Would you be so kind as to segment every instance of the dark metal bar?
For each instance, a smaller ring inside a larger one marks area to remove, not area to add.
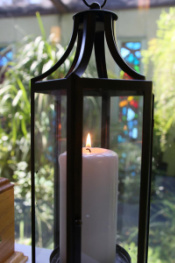
[[[95,37],[95,43],[94,41],[95,47],[95,55],[97,70],[99,79],[100,78],[108,78],[106,63],[105,54],[104,37],[104,31],[98,31],[100,32],[96,32]]]
[[[109,140],[110,136],[110,96],[106,94],[105,93],[102,97],[102,114],[101,121],[102,119],[101,132],[101,147],[104,148],[109,149],[109,144],[110,144]]]
[[[97,69],[98,74],[99,78],[103,78],[107,79],[108,77],[106,65],[105,53],[104,38],[104,31],[100,31],[95,33],[95,54]],[[101,129],[101,147],[105,148],[109,148],[109,136],[110,130],[109,132],[110,126],[110,99],[109,94],[108,96],[107,93],[102,95],[102,102]]]
[[[151,167],[151,156],[152,148],[151,150],[152,132],[152,109],[153,105],[152,104],[152,90],[149,86],[147,90],[145,93],[144,99],[143,122],[143,132],[142,155],[141,174],[140,189],[139,220],[138,246],[138,263],[146,263],[147,257],[147,246],[148,242],[149,212],[149,198],[151,179],[151,173],[150,175]]]
[[[83,102],[82,87],[77,85],[77,77],[73,75],[71,77],[71,86],[68,87],[68,96],[67,105],[68,109],[67,120],[67,263],[81,263],[81,206],[82,196],[81,198],[82,190],[82,137],[83,129],[82,131],[83,123]]]
[[[52,67],[44,73],[34,78],[33,79],[34,82],[39,81],[45,78],[50,75],[60,67],[65,61],[69,55],[73,48],[77,37],[79,24],[79,18],[77,17],[75,17],[73,31],[71,39],[67,48],[65,52],[58,62]]]
[[[79,30],[78,34],[78,38],[76,51],[74,59],[70,69],[67,74],[66,77],[70,75],[75,68],[75,67],[77,64],[80,54],[82,39],[82,30]]]
[[[94,24],[95,26],[95,14],[93,13],[88,13],[84,16],[83,27],[83,31],[81,47],[79,57],[76,65],[74,70],[71,72],[80,77],[85,71],[91,56],[92,52],[93,45],[94,41],[95,29]]]
[[[115,39],[114,34],[114,24],[113,17],[109,14],[108,14],[104,16],[105,27],[105,31],[106,39],[109,49],[113,58],[119,67],[130,76],[135,79],[137,79],[144,80],[145,78],[144,76],[138,73],[128,66],[121,56],[118,50]]]
[[[152,175],[152,159],[153,143],[153,137],[154,121],[154,95],[152,95],[152,118],[151,135],[151,147],[150,164],[150,174],[149,187],[148,202],[148,206],[147,223],[147,228],[148,232],[147,230],[146,241],[147,241],[146,246],[146,252],[147,250],[146,258],[145,262],[147,262],[148,254],[149,238],[149,229],[150,217],[150,213],[151,197],[151,191]]]
[[[31,214],[32,234],[32,263],[35,263],[35,144],[34,136],[35,134],[35,113],[35,107],[34,88],[34,83],[35,82],[31,81],[31,198],[31,209],[32,213]]]
[[[102,9],[105,5],[107,1],[108,0],[104,0],[103,5],[102,3],[101,7]]]
[[[59,172],[58,161],[58,157],[61,152],[60,137],[61,139],[61,94],[59,98],[58,96],[56,97],[55,106],[56,117],[55,128],[55,135],[56,140],[55,145],[55,160],[54,179],[54,246],[55,248],[59,246],[59,210],[60,212],[59,205]]]

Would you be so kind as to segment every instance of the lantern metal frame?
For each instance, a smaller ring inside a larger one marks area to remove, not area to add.
[[[105,10],[101,10],[99,3],[93,3],[90,10],[78,13],[74,17],[74,26],[71,40],[64,54],[58,62],[50,69],[46,72],[36,77],[31,80],[31,159],[32,181],[32,262],[35,263],[35,149],[35,140],[34,136],[35,130],[35,93],[40,92],[51,93],[58,93],[65,92],[67,95],[67,188],[67,263],[81,263],[81,226],[82,176],[82,158],[83,108],[83,96],[86,94],[94,96],[101,94],[102,100],[102,115],[101,146],[104,148],[109,148],[110,95],[120,94],[126,96],[130,94],[143,96],[144,100],[143,119],[143,132],[142,155],[141,173],[140,190],[138,248],[138,263],[147,263],[147,257],[149,220],[150,193],[151,173],[152,136],[153,120],[153,105],[152,82],[146,81],[144,76],[136,72],[128,66],[122,58],[118,50],[114,34],[114,23],[117,18],[115,13]],[[108,79],[107,69],[105,55],[105,37],[110,52],[114,60],[119,67],[133,79],[131,80],[116,80]],[[41,81],[60,67],[70,54],[77,39],[77,45],[74,60],[67,74],[64,79]],[[87,67],[93,50],[94,46],[98,79],[81,78]]]

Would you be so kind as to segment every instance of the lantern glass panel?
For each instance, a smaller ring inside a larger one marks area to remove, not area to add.
[[[35,235],[35,244],[36,262],[41,262],[44,254],[47,258],[48,257],[46,261],[49,262],[49,257],[54,248],[59,245],[59,199],[60,195],[59,184],[59,167],[58,156],[62,153],[66,151],[66,131],[67,109],[67,101],[66,92],[63,90],[51,90],[38,91],[41,93],[35,93],[35,228],[36,226]]]
[[[141,170],[142,143],[143,121],[143,96],[120,96],[111,98],[111,106],[110,110],[111,114],[110,129],[110,148],[118,154],[119,158],[118,188],[118,198],[117,221],[117,243],[121,245],[127,249],[127,246],[132,242],[137,244],[138,238],[138,226],[139,212],[140,192]],[[137,258],[137,249],[135,246],[134,251],[130,251],[134,248],[130,248],[129,253],[134,254]]]
[[[83,144],[85,147],[86,143],[86,138],[88,134],[89,133],[90,133],[93,143],[96,147],[100,147],[101,145],[101,114],[102,100],[101,96],[84,96],[83,118]]]
[[[115,90],[113,86],[108,84],[107,86],[100,87],[100,85],[95,88],[91,87],[84,88],[84,101],[83,110],[84,116],[83,137],[82,172],[82,262],[86,262],[86,259],[95,262],[115,262],[116,254],[116,244],[122,246],[133,258],[137,263],[137,247],[139,227],[139,213],[141,180],[142,152],[143,119],[144,113],[144,94],[143,90],[134,89],[132,86],[125,90],[120,88]],[[102,131],[106,127],[103,127],[103,115],[104,111],[103,106],[103,96],[108,97],[109,101],[109,114],[107,116],[109,127],[109,132],[108,145],[104,146]],[[101,150],[94,150],[95,147],[109,149],[118,155],[117,167],[115,162],[103,159]],[[92,155],[97,151],[99,156],[93,156],[99,160],[87,164],[85,155]],[[91,148],[86,146],[86,136],[90,131],[92,142]],[[136,245],[136,247],[129,246],[133,241]],[[87,149],[90,148],[91,152]]]

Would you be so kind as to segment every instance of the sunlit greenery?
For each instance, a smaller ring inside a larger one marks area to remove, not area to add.
[[[0,176],[8,178],[15,183],[15,195],[16,223],[17,237],[22,238],[24,235],[24,227],[29,237],[30,235],[30,204],[31,200],[30,187],[31,183],[30,166],[30,82],[31,78],[44,72],[57,62],[64,52],[66,50],[59,44],[52,43],[50,38],[46,39],[44,29],[39,14],[37,14],[38,22],[42,35],[35,38],[31,37],[26,37],[21,43],[16,46],[17,51],[14,58],[14,61],[9,64],[6,73],[4,82],[0,86],[0,114],[1,118],[0,127]],[[47,159],[42,159],[40,163],[42,168],[36,175],[39,189],[36,188],[37,198],[42,200],[43,204],[38,210],[38,231],[42,232],[41,227],[47,227],[49,232],[52,227],[53,223],[50,217],[53,216],[51,212],[51,204],[47,205],[48,200],[45,200],[45,192],[47,192],[47,197],[52,197],[53,181],[49,180],[52,176],[53,172],[49,168]],[[60,78],[64,76],[70,65],[70,60],[66,60],[62,67],[57,71],[52,74],[50,78]],[[47,128],[49,121],[49,116],[44,115],[44,113],[40,115],[40,122],[36,124],[39,131],[45,131]],[[38,114],[49,101],[40,98],[37,104]],[[44,142],[44,136],[48,135],[43,132],[43,135],[41,143],[41,149]],[[39,244],[42,245],[42,239]]]
[[[168,12],[163,11],[157,23],[158,28],[156,37],[148,43],[148,49],[143,52],[143,60],[147,76],[153,78],[153,88],[155,95],[155,112],[154,117],[155,123],[154,131],[153,160],[153,171],[152,194],[151,214],[150,223],[150,245],[157,254],[161,263],[168,262],[173,263],[175,256],[174,248],[175,240],[175,218],[174,214],[175,210],[175,200],[173,187],[171,177],[168,177],[168,172],[159,167],[160,163],[164,162],[163,157],[164,154],[169,152],[169,159],[167,165],[170,165],[171,161],[170,156],[173,151],[172,147],[174,138],[175,112],[174,108],[175,102],[175,8],[170,8]],[[165,183],[166,187],[156,184],[156,180],[157,179],[162,177],[162,181]],[[156,262],[149,259],[149,263]],[[170,175],[174,175],[173,171]]]
[[[166,147],[166,143],[167,135],[171,128],[175,123],[175,113],[174,109],[175,101],[175,8],[170,8],[169,12],[162,12],[159,19],[157,23],[158,28],[156,37],[148,43],[148,50],[143,51],[143,60],[146,70],[146,74],[151,75],[151,72],[153,72],[153,76],[155,99],[155,105],[156,103],[155,112],[155,127],[157,135],[159,135],[161,139],[161,143],[162,147]]]

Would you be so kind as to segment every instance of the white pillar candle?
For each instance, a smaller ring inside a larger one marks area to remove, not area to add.
[[[118,163],[118,157],[116,153],[110,150],[99,148],[83,148],[82,153],[82,163],[83,161],[82,170],[82,243],[82,263],[85,263],[87,257],[99,263],[115,263],[116,245],[116,225],[117,195],[117,185]],[[66,263],[66,153],[62,153],[59,158],[60,168],[60,249],[61,263]]]

